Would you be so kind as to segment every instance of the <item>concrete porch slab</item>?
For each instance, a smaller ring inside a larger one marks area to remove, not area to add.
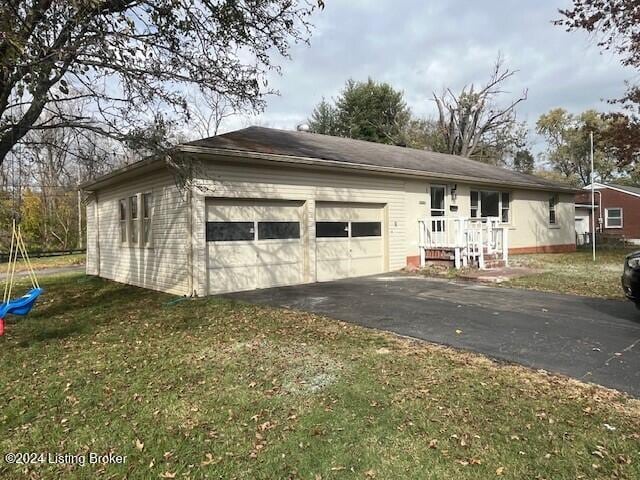
[[[525,276],[537,274],[543,272],[543,270],[524,267],[503,267],[505,268],[500,268],[481,270],[469,270],[462,273],[457,277],[464,279],[489,283],[501,283]]]

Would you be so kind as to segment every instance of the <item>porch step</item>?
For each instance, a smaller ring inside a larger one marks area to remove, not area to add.
[[[426,250],[425,260],[442,260],[451,261],[455,260],[455,250],[451,248],[440,248],[436,249],[430,249]]]
[[[502,268],[506,267],[506,262],[502,259],[487,260],[485,256],[485,268],[489,269],[493,269]]]

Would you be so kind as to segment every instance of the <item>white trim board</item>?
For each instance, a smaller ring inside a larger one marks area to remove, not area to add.
[[[599,183],[595,181],[594,185],[594,189],[596,190],[609,189],[613,190],[633,196],[638,197],[640,198],[640,194],[628,191],[618,187]],[[591,190],[591,183],[583,188],[585,190]]]

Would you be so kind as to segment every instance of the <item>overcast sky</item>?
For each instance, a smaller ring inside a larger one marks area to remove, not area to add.
[[[518,116],[533,125],[540,114],[559,105],[575,113],[590,108],[604,110],[610,108],[603,99],[619,96],[624,92],[624,80],[636,80],[635,72],[621,67],[618,59],[610,53],[601,54],[594,40],[581,33],[569,33],[551,23],[558,15],[557,10],[571,4],[564,0],[505,0],[499,1],[435,0],[326,0],[326,9],[313,16],[314,28],[309,46],[299,45],[292,49],[292,61],[281,60],[282,75],[272,77],[271,84],[281,95],[269,97],[266,111],[255,119],[235,119],[223,127],[228,130],[253,124],[290,129],[306,119],[323,96],[331,100],[343,87],[346,79],[366,80],[368,76],[403,90],[408,104],[416,115],[431,116],[436,111],[430,95],[448,85],[456,91],[466,84],[485,82],[499,51],[508,66],[519,71],[506,87],[515,95],[528,88],[528,100],[518,107]],[[540,151],[540,140],[532,136],[533,150]]]

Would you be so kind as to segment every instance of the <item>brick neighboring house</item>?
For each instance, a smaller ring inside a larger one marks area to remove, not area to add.
[[[612,184],[594,183],[595,199],[596,231],[610,237],[619,237],[633,243],[640,243],[640,187],[634,187]],[[588,243],[588,235],[591,230],[591,185],[584,187],[585,192],[576,195],[576,232],[578,244]]]

